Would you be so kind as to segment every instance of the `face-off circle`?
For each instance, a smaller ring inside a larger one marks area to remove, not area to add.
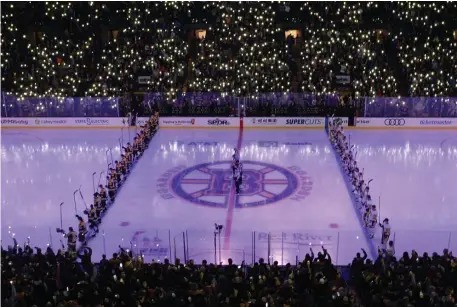
[[[232,176],[232,161],[223,161],[212,163],[200,164],[183,170],[174,176],[170,182],[171,188],[175,195],[195,204],[212,207],[222,208],[226,208],[233,193],[231,190],[234,183]],[[274,203],[282,200],[294,194],[299,187],[298,178],[294,173],[286,169],[274,165],[261,162],[249,161],[243,161],[243,176],[240,194],[236,195],[233,200],[235,208],[255,207]]]

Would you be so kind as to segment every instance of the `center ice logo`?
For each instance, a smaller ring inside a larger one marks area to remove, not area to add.
[[[241,187],[241,193],[235,197],[231,197],[233,180],[232,178],[231,161],[221,161],[221,162],[201,164],[188,168],[180,166],[173,168],[161,177],[157,185],[159,193],[166,199],[170,199],[176,196],[198,205],[222,208],[229,206],[229,202],[234,201],[235,208],[255,207],[274,203],[289,197],[294,200],[300,201],[308,196],[312,188],[312,182],[310,177],[298,167],[291,167],[287,169],[270,164],[260,162],[248,161],[243,161],[243,183]]]

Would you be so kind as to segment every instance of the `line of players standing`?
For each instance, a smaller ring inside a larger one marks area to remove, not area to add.
[[[106,178],[106,186],[99,185],[98,190],[94,195],[93,202],[87,210],[84,210],[84,214],[88,216],[88,220],[89,230],[85,221],[80,215],[76,215],[78,222],[78,234],[74,231],[73,227],[69,227],[69,232],[63,234],[67,239],[68,251],[71,253],[76,253],[77,238],[83,247],[87,244],[87,240],[95,236],[99,231],[98,226],[101,222],[103,215],[114,201],[118,190],[126,180],[135,161],[139,159],[147,148],[150,141],[157,131],[158,127],[158,113],[155,113],[145,124],[140,132],[133,138],[133,144],[129,143],[123,149],[123,154],[121,154],[121,160],[114,162],[114,167],[110,168],[108,176]]]
[[[350,148],[343,130],[342,120],[336,119],[332,121],[329,121],[329,133],[331,141],[335,147],[342,161],[343,167],[352,184],[352,192],[355,196],[359,210],[363,218],[364,225],[367,229],[370,239],[374,238],[375,232],[378,225],[378,215],[376,207],[373,203],[370,193],[369,182],[366,182],[363,178],[363,172],[358,168],[356,160],[351,148]],[[385,218],[379,225],[382,229],[382,238],[381,240],[382,248],[387,254],[394,255],[394,242],[389,240],[391,232],[391,228],[389,223],[389,219]]]
[[[240,154],[238,149],[234,147],[234,153],[232,156],[233,161],[232,166],[232,174],[236,189],[235,188],[236,194],[240,194],[240,187],[242,183],[243,167],[242,163],[240,161]]]

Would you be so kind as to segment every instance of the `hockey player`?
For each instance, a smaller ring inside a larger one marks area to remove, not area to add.
[[[363,173],[359,170],[358,166],[357,168],[355,163],[355,172],[354,172],[356,180],[359,182],[363,180]]]
[[[365,182],[364,181],[363,179],[359,179],[361,178],[359,174],[357,173],[358,169],[359,168],[354,168],[350,174],[351,174],[352,180],[352,189],[354,193],[357,190],[361,183]]]
[[[115,161],[115,167],[116,177],[116,181],[120,183],[121,181],[121,174],[124,175],[123,169],[121,163],[117,161]]]
[[[370,212],[370,217],[373,209],[373,206],[375,209],[375,205],[374,207],[372,199],[370,195],[365,195],[363,205],[367,207],[368,209],[369,207],[371,211]]]
[[[332,144],[335,144],[335,129],[332,121],[329,121],[328,125],[329,127],[329,132],[330,140]]]
[[[369,220],[370,216],[370,208],[367,206],[363,206],[364,208],[363,215],[363,219],[364,225],[367,229],[369,227],[370,219]]]
[[[394,243],[393,241],[389,241],[387,248],[385,250],[386,254],[391,257],[395,256],[395,250]]]
[[[378,247],[378,255],[388,258],[390,257],[394,257],[395,255],[395,250],[394,243],[393,241],[389,241],[387,246],[383,247]],[[415,259],[414,258],[415,251],[413,249],[413,258],[411,259]]]
[[[238,149],[236,148],[234,148],[234,153],[232,157],[233,157],[233,161],[235,162],[238,161],[239,163],[240,159],[240,154]]]
[[[236,163],[240,161],[240,156],[239,152],[237,148],[234,148],[234,154],[232,156],[232,173],[234,177],[235,173]]]
[[[111,202],[113,202],[115,199],[116,187],[115,182],[113,178],[107,177],[108,179],[108,184],[107,186],[108,190],[108,194]]]
[[[67,238],[68,251],[72,254],[76,253],[76,242],[77,234],[73,229],[72,227],[69,227],[69,232],[63,235]]]
[[[88,215],[88,218],[89,228],[93,230],[94,232],[98,233],[97,218],[97,211],[94,205],[90,205],[90,209],[89,211],[85,210],[84,213]]]
[[[100,194],[97,192],[95,193],[94,194],[94,205],[96,212],[95,221],[97,225],[100,224],[101,220],[102,212],[103,212],[103,208]]]
[[[107,192],[103,185],[99,185],[100,192],[99,192],[101,199],[102,212],[104,212],[106,210],[107,202]]]
[[[233,177],[235,182],[236,189],[236,193],[239,194],[240,192],[240,186],[242,183],[242,166],[241,162],[238,161],[236,162],[235,163],[234,173]]]
[[[86,244],[86,240],[87,228],[85,223],[82,217],[78,215],[76,215],[76,219],[77,218],[79,222],[78,227],[79,232],[78,235],[78,240],[84,245]]]
[[[139,149],[138,138],[136,137],[134,137],[133,145],[133,149],[132,153],[135,159],[136,157],[137,159]]]
[[[368,196],[370,192],[369,186],[366,184],[363,186],[363,195]]]
[[[371,209],[371,210],[369,218],[368,229],[369,236],[372,240],[374,238],[376,225],[377,225],[377,213],[376,206],[374,205],[367,205],[372,208]]]
[[[391,231],[391,227],[389,223],[389,219],[387,218],[386,217],[383,221],[383,224],[379,224],[379,225],[382,229],[382,238],[381,243],[385,246],[387,243],[389,239]]]

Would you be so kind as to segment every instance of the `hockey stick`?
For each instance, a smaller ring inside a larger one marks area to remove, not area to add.
[[[95,186],[94,175],[96,175],[96,173],[95,171],[92,175],[93,187],[93,193],[95,194],[96,189]]]
[[[105,172],[103,170],[100,174],[97,186],[97,188],[100,184],[101,178],[102,176]]]
[[[131,124],[130,120],[131,121],[131,119],[129,119],[130,121],[127,123],[128,137],[128,142],[130,142],[130,128],[129,128]]]
[[[370,183],[370,182],[374,180],[372,179],[370,179],[367,184],[368,187]]]
[[[83,201],[84,204],[86,208],[87,211],[88,209],[87,205],[82,194],[81,189],[82,186],[80,186],[79,190],[80,196]]]
[[[350,148],[350,151],[352,151],[352,150],[355,146],[356,145],[352,145]]]
[[[379,221],[381,221],[381,195],[379,195],[378,205],[379,209]]]
[[[108,149],[110,150],[111,162],[113,165],[114,161],[112,153],[112,148]]]
[[[108,153],[111,149],[107,149],[109,150],[106,150],[105,154],[106,156],[107,166],[109,164]]]
[[[75,195],[78,191],[78,190],[79,189],[75,190],[73,194],[74,196],[74,200],[75,210],[75,214],[77,214],[77,207]]]
[[[108,178],[109,175],[110,167],[112,164],[113,163],[109,163],[108,165],[107,176]],[[106,181],[105,186],[107,185],[108,179],[107,177]]]
[[[123,133],[124,125],[121,129],[121,138],[120,138],[122,142],[123,145]],[[121,147],[122,147],[122,146],[121,145]]]
[[[64,203],[63,201],[60,205],[60,222],[61,226],[60,229],[63,229],[63,225],[62,210],[62,206]]]

